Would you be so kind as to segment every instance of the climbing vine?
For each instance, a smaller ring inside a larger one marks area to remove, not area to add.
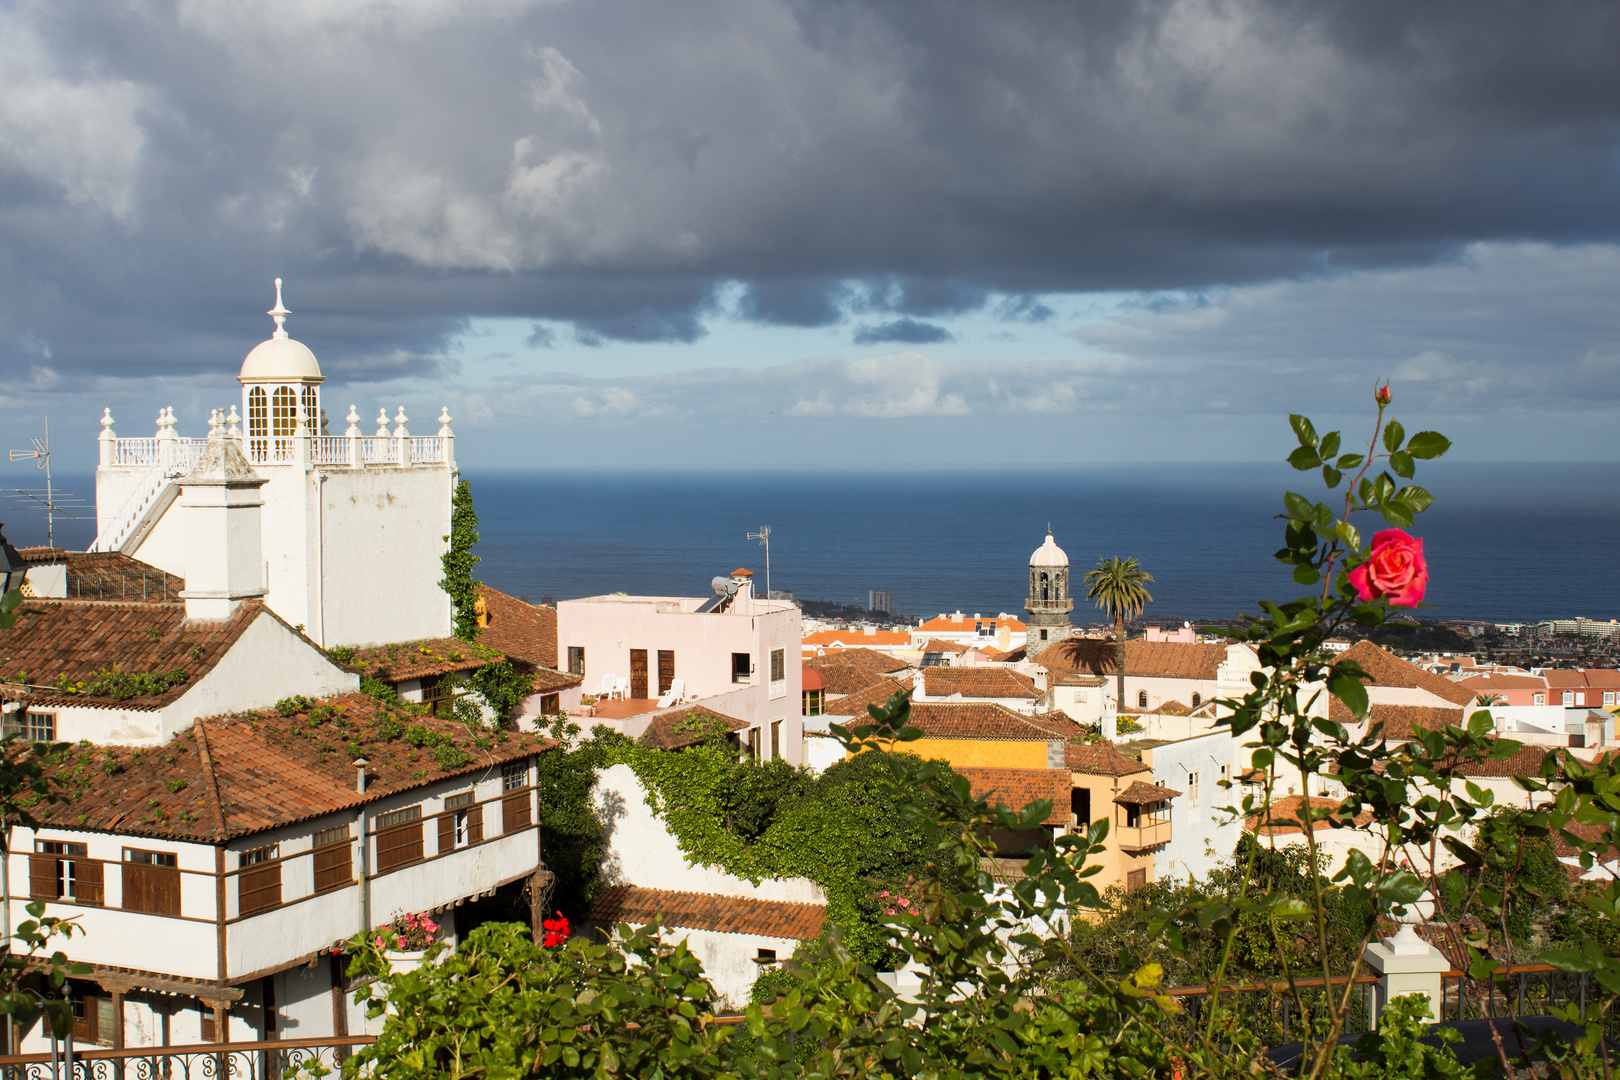
[[[482,560],[471,552],[480,539],[477,517],[468,481],[463,479],[457,483],[453,493],[451,512],[451,533],[443,538],[449,543],[449,550],[441,557],[445,574],[439,585],[450,596],[454,611],[454,636],[469,642],[475,641],[482,631],[477,622],[475,608],[478,588],[482,583],[473,577],[473,569]]]

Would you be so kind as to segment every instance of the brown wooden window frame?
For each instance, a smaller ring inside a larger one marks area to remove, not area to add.
[[[312,840],[312,852],[314,864],[314,893],[320,894],[353,885],[352,835],[348,824],[315,831]]]
[[[483,838],[483,809],[476,801],[474,792],[468,791],[444,797],[445,809],[439,817],[439,854],[480,844]]]
[[[283,877],[278,844],[268,844],[238,852],[237,897],[238,915],[243,917],[274,909],[282,904]]]
[[[585,672],[585,648],[578,646],[567,646],[567,653],[568,673],[577,676],[583,676]]]
[[[30,893],[32,899],[62,901],[90,906],[104,906],[104,863],[87,857],[87,844],[81,842],[35,839],[35,850],[30,859]]]
[[[72,1003],[74,1040],[108,1046],[114,1045],[113,1030],[118,1024],[111,997],[82,990],[75,985]]]
[[[422,807],[418,804],[379,815],[375,832],[377,847],[377,874],[379,875],[424,861]]]
[[[782,719],[772,720],[770,726],[771,750],[771,760],[778,760],[782,759],[782,727],[784,722]]]
[[[181,916],[181,880],[176,853],[147,849],[124,847],[122,853],[122,895],[121,906],[123,910],[170,917]]]
[[[738,684],[748,684],[752,682],[752,654],[744,652],[732,652],[732,667],[731,682]]]
[[[511,834],[530,827],[533,820],[529,782],[529,762],[527,758],[520,761],[502,763],[502,827],[503,835]]]

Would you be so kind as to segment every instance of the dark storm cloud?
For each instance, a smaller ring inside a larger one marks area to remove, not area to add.
[[[0,364],[78,376],[211,371],[265,333],[270,278],[286,276],[295,327],[320,340],[331,375],[353,380],[431,373],[443,342],[483,314],[573,323],[580,340],[697,341],[721,291],[741,286],[735,312],[746,319],[812,327],[858,318],[917,323],[983,307],[991,296],[1081,290],[1191,289],[1431,261],[1475,240],[1609,241],[1615,237],[1620,10],[1611,4],[1301,2],[1234,0],[1055,5],[1043,2],[902,4],[617,0],[585,4],[452,0],[246,5],[190,0],[71,5],[25,0],[0,12]],[[1010,320],[1042,317],[1034,301],[991,313]]]
[[[903,318],[876,325],[864,326],[856,330],[852,339],[855,344],[861,345],[890,342],[917,344],[939,343],[953,340],[952,334],[943,327],[907,318]]]

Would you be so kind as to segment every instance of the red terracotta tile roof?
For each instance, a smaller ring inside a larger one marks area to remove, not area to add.
[[[1537,676],[1490,672],[1456,681],[1458,685],[1476,692],[1490,692],[1503,689],[1545,689],[1548,683],[1544,678]]]
[[[832,716],[853,717],[863,720],[869,719],[868,706],[883,706],[895,692],[908,690],[907,685],[897,680],[886,678],[881,679],[856,692],[828,701],[824,705],[824,713]]]
[[[802,691],[824,691],[828,688],[826,681],[819,671],[807,665],[801,665],[801,685]]]
[[[920,729],[927,738],[1003,741],[1044,741],[1065,740],[1078,732],[1078,727],[1055,718],[1039,719],[1018,713],[1000,704],[991,702],[914,702],[911,707],[908,725]]]
[[[919,625],[915,631],[926,631],[932,633],[974,633],[976,622],[987,626],[994,622],[997,634],[1003,626],[1013,633],[1025,632],[1027,628],[1025,623],[1010,615],[1004,617],[998,616],[982,616],[976,619],[972,616],[964,616],[958,620],[948,617],[938,617],[926,621]]]
[[[703,743],[711,732],[718,730],[729,734],[746,730],[750,725],[745,721],[724,715],[700,706],[692,706],[659,714],[651,719],[638,741],[647,746],[658,749],[674,750]]]
[[[473,644],[453,638],[432,639],[378,646],[357,650],[347,666],[386,682],[395,683],[411,679],[475,670],[491,662],[502,659],[502,653],[497,649],[481,644]]]
[[[1271,804],[1269,820],[1262,822],[1264,811],[1259,808],[1246,819],[1245,830],[1252,832],[1262,832],[1270,836],[1303,834],[1304,829],[1298,817],[1304,805],[1303,796],[1292,795],[1274,799]],[[1350,821],[1335,814],[1331,819],[1312,817],[1312,832],[1337,827],[1362,827],[1372,820],[1371,812],[1363,812]],[[1337,800],[1325,797],[1312,797],[1309,802],[1313,811],[1336,811],[1340,804]]]
[[[626,885],[604,887],[591,908],[591,921],[644,925],[661,915],[665,927],[701,930],[784,939],[811,940],[819,935],[827,912],[824,905],[731,897],[714,894],[665,890]]]
[[[921,651],[931,653],[963,653],[969,651],[969,646],[963,644],[945,641],[935,638],[927,640],[920,648]]]
[[[869,668],[851,664],[830,664],[806,665],[809,670],[816,672],[822,679],[827,693],[845,695],[859,692],[877,683],[889,680],[889,676]]]
[[[213,668],[256,617],[278,618],[257,600],[245,602],[233,618],[220,622],[186,622],[184,603],[161,603],[32,599],[23,604],[14,627],[0,630],[0,681],[50,687],[64,679],[71,683],[89,683],[100,673],[113,669],[127,675],[181,671],[187,678],[162,692],[121,699],[40,689],[31,691],[30,700],[37,704],[156,710],[181,697],[192,684]]]
[[[1123,805],[1144,805],[1167,801],[1181,795],[1182,792],[1144,781],[1135,781],[1113,798],[1113,802]]]
[[[930,697],[947,697],[956,693],[965,698],[996,698],[1033,700],[1041,696],[1032,679],[1006,668],[996,666],[952,667],[927,667],[923,672],[925,694]]]
[[[1437,707],[1375,704],[1370,707],[1365,721],[1370,724],[1383,723],[1384,737],[1391,740],[1405,740],[1413,738],[1415,732],[1442,730],[1446,725],[1466,727],[1467,710],[1460,707]],[[1330,720],[1348,725],[1358,722],[1350,711],[1335,697],[1330,702]]]
[[[1227,645],[1177,642],[1151,642],[1136,640],[1125,643],[1126,674],[1130,676],[1157,678],[1175,678],[1214,681],[1218,676],[1218,669],[1227,657]],[[1055,674],[1081,674],[1095,676],[1110,676],[1116,674],[1115,645],[1112,639],[1068,638],[1051,645],[1036,656],[1034,661]]]
[[[1065,746],[1065,765],[1071,772],[1093,775],[1122,777],[1140,773],[1150,773],[1151,769],[1138,759],[1122,753],[1105,741],[1083,745],[1071,743]]]
[[[1049,799],[1054,804],[1043,824],[1062,826],[1067,824],[1070,815],[1072,779],[1068,771],[1053,769],[1025,769],[953,766],[953,771],[970,780],[973,797],[1000,803],[1020,812],[1037,799]]]
[[[1503,778],[1515,776],[1538,777],[1543,761],[1549,752],[1556,755],[1564,752],[1560,749],[1543,745],[1525,744],[1511,756],[1502,760],[1465,763],[1458,767],[1458,774],[1471,777],[1490,777]]]
[[[813,647],[841,644],[847,647],[859,647],[866,645],[900,646],[910,648],[910,635],[905,631],[891,631],[877,630],[869,634],[863,629],[851,628],[847,629],[819,631],[802,637],[802,645]]]
[[[37,566],[66,563],[64,589],[66,598],[112,600],[134,602],[173,602],[179,600],[185,580],[120,552],[77,552],[56,548],[35,547],[18,551],[27,563]]]
[[[805,662],[819,670],[824,670],[823,665],[852,665],[882,674],[891,673],[908,669],[911,665],[885,653],[861,647],[850,647],[842,650],[815,657]]]
[[[79,746],[52,772],[67,782],[71,802],[33,807],[39,820],[54,827],[211,842],[274,828],[350,808],[448,777],[479,772],[556,746],[553,741],[519,733],[473,731],[454,721],[419,715],[357,693],[310,702],[290,717],[271,710],[201,720],[161,747]],[[356,792],[354,749],[368,761],[366,794]]]
[[[1465,705],[1472,703],[1475,697],[1475,691],[1399,658],[1371,641],[1362,640],[1340,655],[1344,658],[1355,661],[1371,676],[1372,684],[1378,686],[1422,689],[1454,704]]]
[[[480,590],[486,604],[488,624],[479,638],[479,643],[498,650],[509,658],[537,667],[556,669],[558,665],[557,615],[554,608],[532,604],[484,585]]]

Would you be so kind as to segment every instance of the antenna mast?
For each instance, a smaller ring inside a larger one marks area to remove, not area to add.
[[[769,544],[771,529],[768,525],[762,525],[758,533],[747,533],[747,539],[758,539],[765,548],[766,558],[766,575],[767,581],[766,600],[771,600],[770,573],[770,559]]]
[[[47,507],[48,545],[54,548],[54,513],[55,509],[50,469],[50,456],[48,414],[44,418],[44,439],[31,439],[33,446],[32,450],[11,450],[8,457],[12,461],[35,459],[37,468],[45,471],[47,486],[47,493],[45,503]]]

